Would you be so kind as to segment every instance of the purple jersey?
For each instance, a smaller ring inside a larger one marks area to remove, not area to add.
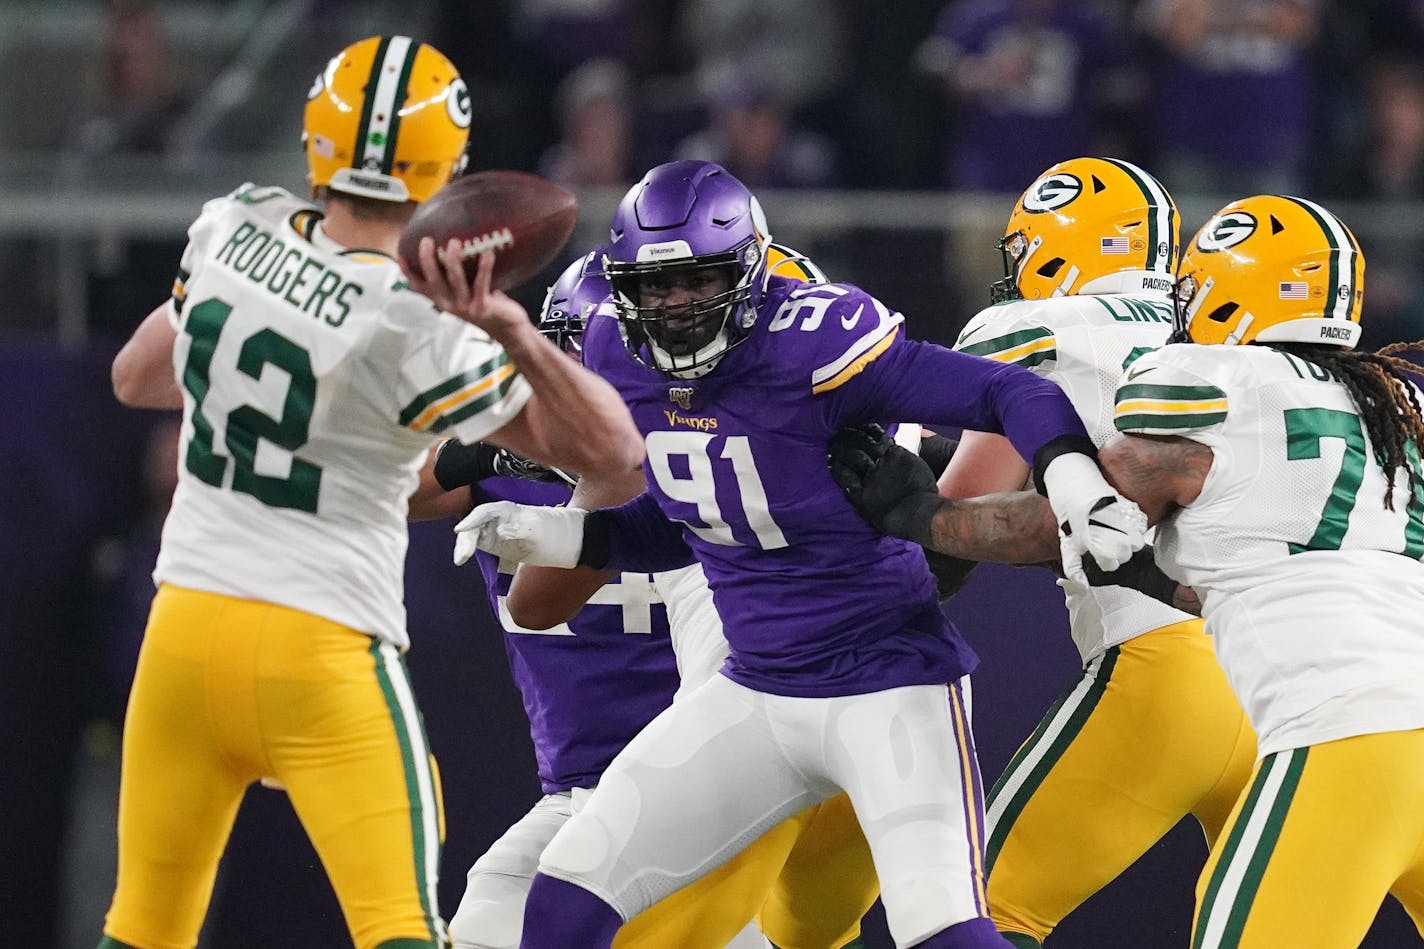
[[[819,696],[855,694],[914,684],[945,683],[969,672],[978,660],[938,608],[935,583],[919,546],[876,533],[854,510],[832,478],[827,463],[827,440],[846,424],[908,420],[1006,433],[1027,458],[1056,435],[1084,433],[1081,423],[1061,391],[1028,371],[903,338],[902,318],[859,289],[844,285],[810,285],[774,277],[747,340],[726,354],[713,373],[683,381],[646,367],[629,353],[612,318],[596,315],[584,335],[584,363],[611,381],[622,394],[646,440],[648,491],[669,519],[680,522],[707,575],[732,653],[724,673],[750,688],[782,695]]]
[[[512,580],[513,564],[500,565],[494,556],[478,550],[477,559],[485,581],[489,603],[503,631],[513,677],[527,714],[544,793],[595,785],[611,760],[649,721],[670,704],[679,682],[666,611],[647,575],[628,574],[606,585],[569,622],[544,631],[526,631],[514,624],[503,604]],[[496,499],[551,506],[567,503],[572,491],[560,485],[502,477],[486,479],[472,489],[477,503]]]

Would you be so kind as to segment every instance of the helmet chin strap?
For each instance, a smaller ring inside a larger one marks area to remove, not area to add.
[[[1073,285],[1077,280],[1081,272],[1079,268],[1074,265],[1070,265],[1063,279],[1055,288],[1052,295],[1056,297],[1061,296],[1065,296],[1069,294]]]

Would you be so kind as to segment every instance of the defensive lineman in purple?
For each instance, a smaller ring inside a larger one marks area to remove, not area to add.
[[[677,162],[655,168],[628,193],[615,216],[606,264],[617,320],[599,318],[584,335],[584,361],[619,388],[646,440],[649,496],[682,531],[707,573],[732,651],[725,672],[658,717],[620,755],[588,802],[547,847],[526,908],[524,947],[607,946],[623,920],[727,860],[769,826],[840,789],[848,792],[872,850],[890,928],[899,946],[971,949],[1008,946],[988,921],[984,903],[982,802],[962,682],[976,656],[938,609],[934,582],[919,547],[877,534],[851,508],[825,466],[827,440],[846,424],[907,419],[1004,433],[1032,463],[1056,513],[1110,565],[1141,544],[1145,519],[1101,479],[1083,426],[1061,391],[1024,370],[904,339],[902,317],[853,285],[807,286],[765,275],[767,228],[754,197],[721,167],[706,162]],[[567,510],[526,521],[519,511],[495,505],[461,523],[484,547],[561,567],[580,562],[623,569],[608,553],[649,549],[624,533],[642,520],[626,511],[591,516]]]
[[[510,667],[526,711],[544,797],[470,868],[464,896],[449,928],[454,946],[517,945],[524,895],[541,851],[573,810],[575,793],[596,786],[609,762],[655,715],[670,704],[680,681],[665,608],[648,575],[630,574],[606,585],[597,597],[566,623],[545,631],[526,630],[514,622],[504,604],[515,566],[481,550],[477,555],[491,610],[504,632]],[[490,477],[469,486],[474,501],[507,500],[547,506],[567,504],[572,490],[564,485],[509,477]]]

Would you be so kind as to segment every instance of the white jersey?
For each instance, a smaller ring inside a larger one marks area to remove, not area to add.
[[[1158,562],[1170,576],[1197,589],[1220,662],[1259,736],[1260,755],[1363,734],[1424,727],[1424,490],[1411,498],[1403,470],[1397,473],[1392,512],[1383,506],[1387,482],[1347,389],[1324,370],[1280,350],[1258,345],[1235,346],[1170,345],[1135,362],[1117,393],[1116,426],[1124,432],[1185,437],[1211,447],[1214,457],[1199,498],[1158,527]]]
[[[501,428],[521,411],[532,391],[499,345],[407,288],[396,262],[375,252],[347,250],[323,235],[317,209],[282,190],[249,186],[207,204],[192,227],[170,311],[178,335],[173,365],[185,399],[178,486],[165,527],[154,580],[301,609],[404,647],[408,644],[403,603],[407,503],[429,445],[437,435],[475,441]]]
[[[1116,434],[1113,424],[1113,396],[1126,365],[1164,344],[1171,330],[1172,310],[1166,291],[1124,294],[1062,296],[1039,301],[1018,300],[989,307],[973,317],[961,334],[955,348],[961,351],[1019,365],[1054,382],[1068,395],[1096,446],[1100,447]],[[1066,597],[1072,637],[1085,664],[1112,647],[1147,632],[1193,618],[1148,596],[1123,587],[1109,586]]]

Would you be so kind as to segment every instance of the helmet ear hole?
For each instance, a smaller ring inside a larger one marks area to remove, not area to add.
[[[1218,307],[1207,315],[1209,320],[1220,323],[1225,323],[1234,315],[1239,308],[1238,304],[1234,302],[1228,302]]]
[[[1046,262],[1037,269],[1037,275],[1050,279],[1056,276],[1066,262],[1064,258],[1058,257]]]

